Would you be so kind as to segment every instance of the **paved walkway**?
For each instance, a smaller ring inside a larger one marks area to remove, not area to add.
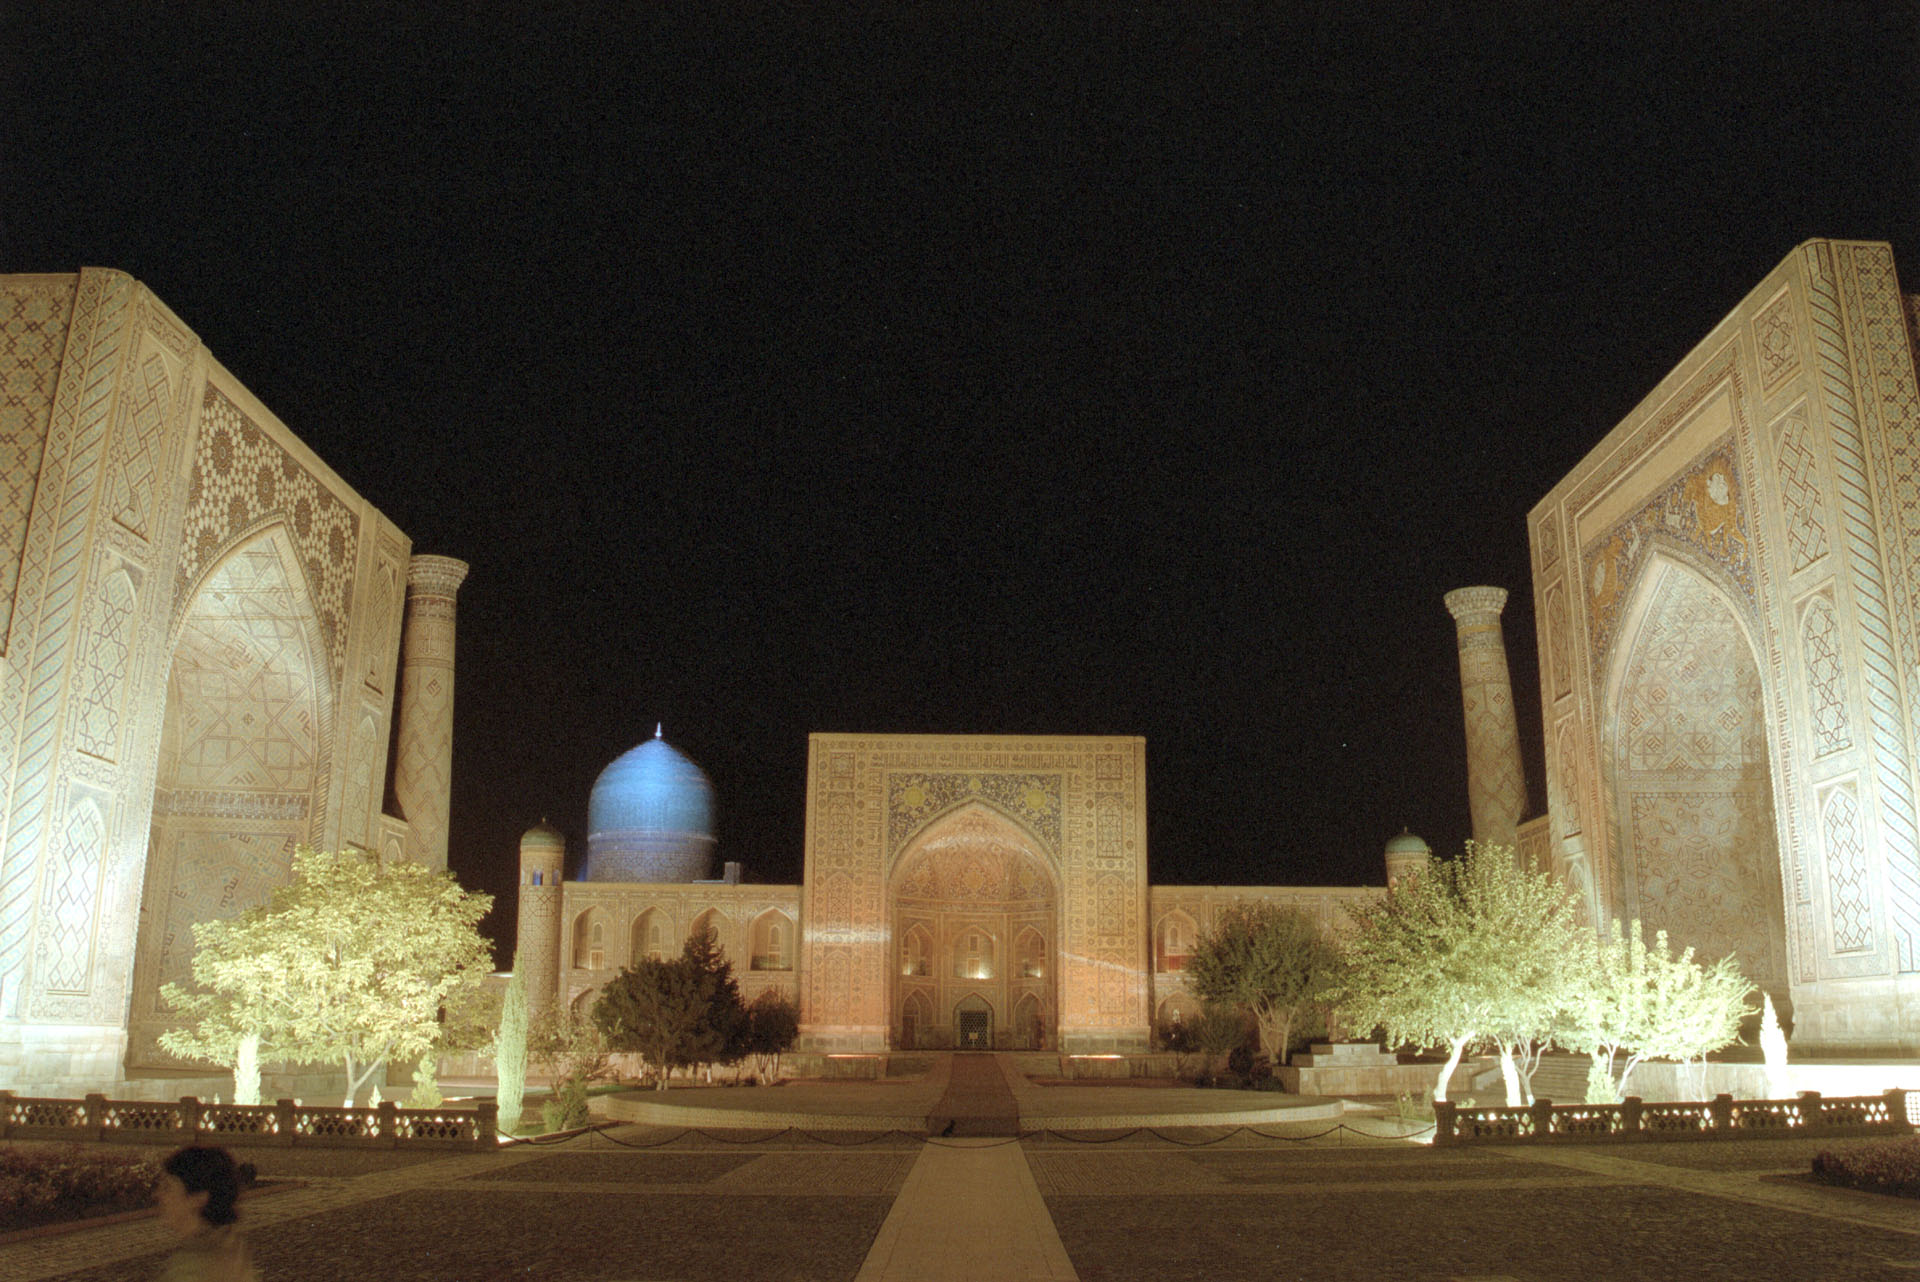
[[[1021,1116],[1009,1078],[1017,1076],[1003,1055],[984,1053],[959,1053],[951,1056],[948,1088],[926,1117],[927,1135],[936,1136],[1016,1137],[1021,1131]]]
[[[962,1139],[925,1145],[856,1278],[856,1282],[980,1282],[981,1278],[1003,1282],[1074,1282],[1077,1277],[1019,1144],[1008,1140]]]

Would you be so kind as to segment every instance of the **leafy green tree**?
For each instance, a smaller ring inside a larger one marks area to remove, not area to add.
[[[683,946],[682,957],[708,984],[709,1002],[704,1032],[693,1051],[694,1064],[736,1063],[748,1053],[749,1022],[730,963],[718,943],[717,932],[710,924],[690,935]]]
[[[1592,1104],[1617,1103],[1621,1097],[1613,1076],[1613,1065],[1620,1051],[1641,1039],[1648,1022],[1648,959],[1639,921],[1624,929],[1616,920],[1606,938],[1589,938],[1581,944],[1582,982],[1572,990],[1559,1017],[1557,1039],[1563,1046],[1586,1053],[1590,1059],[1585,1101]]]
[[[1391,1042],[1449,1048],[1433,1097],[1444,1102],[1447,1083],[1468,1046],[1485,1043],[1498,1048],[1509,1105],[1523,1104],[1526,1092],[1515,1056],[1551,1035],[1554,1019],[1578,978],[1581,938],[1570,893],[1543,870],[1519,867],[1510,848],[1469,842],[1461,859],[1429,861],[1417,875],[1405,877],[1380,900],[1349,907],[1354,928],[1342,941],[1341,976],[1330,993],[1350,1025],[1383,1028]]]
[[[1223,1070],[1229,1057],[1246,1042],[1248,1034],[1245,1018],[1237,1009],[1216,1003],[1204,1005],[1198,1016],[1188,1022],[1188,1030],[1193,1046],[1203,1055],[1204,1067],[1201,1075],[1209,1081]]]
[[[529,1011],[525,967],[520,956],[516,955],[513,971],[506,988],[493,1047],[493,1056],[496,1070],[499,1128],[510,1134],[518,1130],[523,1103],[528,1055]]]
[[[449,874],[402,861],[386,863],[360,851],[323,852],[302,848],[296,851],[292,881],[276,890],[267,903],[232,918],[195,924],[194,989],[168,984],[162,996],[182,1016],[182,1027],[162,1037],[162,1045],[177,1054],[202,1055],[230,1065],[239,1059],[241,1038],[257,1035],[262,1056],[280,1062],[344,1066],[347,1104],[391,1061],[417,1061],[443,1044],[442,1013],[482,984],[490,967],[490,947],[476,929],[492,898],[463,891]]]
[[[587,1123],[587,1086],[609,1074],[608,1042],[597,1024],[573,1005],[554,1004],[547,1007],[528,1027],[528,1059],[550,1078],[550,1097],[541,1107],[546,1130],[570,1129]]]
[[[415,1065],[413,1079],[405,1107],[419,1109],[438,1109],[445,1101],[437,1083],[438,1052],[431,1049],[423,1053]]]
[[[1749,1001],[1755,989],[1730,955],[1710,964],[1697,963],[1692,946],[1673,956],[1664,930],[1647,951],[1650,964],[1646,1002],[1646,1025],[1637,1039],[1627,1072],[1644,1059],[1664,1059],[1684,1063],[1705,1060],[1706,1055],[1739,1041],[1740,1022],[1758,1011]]]
[[[1258,901],[1231,905],[1197,944],[1186,966],[1187,987],[1204,1002],[1242,1009],[1255,1020],[1261,1045],[1275,1065],[1285,1064],[1294,1025],[1321,996],[1334,976],[1338,953],[1314,919],[1293,906]]]
[[[603,1032],[611,1049],[639,1052],[657,1072],[656,1087],[664,1091],[670,1070],[708,1060],[724,1042],[716,1036],[711,1022],[716,983],[713,976],[682,956],[664,960],[644,958],[607,982],[593,1008],[592,1019]]]
[[[1676,955],[1664,930],[1647,943],[1640,921],[1614,923],[1606,938],[1586,940],[1582,952],[1579,978],[1558,1016],[1556,1039],[1589,1055],[1588,1103],[1611,1103],[1623,1096],[1635,1067],[1649,1059],[1694,1060],[1737,1041],[1740,1021],[1753,1010],[1747,1003],[1753,990],[1730,957],[1707,967],[1695,961],[1691,947]],[[1623,1051],[1628,1057],[1616,1088],[1611,1067]]]
[[[757,1075],[765,1082],[777,1079],[781,1056],[792,1047],[798,1035],[799,1013],[797,1005],[779,990],[767,989],[746,1006],[746,1052],[754,1058]]]
[[[170,1053],[227,1067],[234,1075],[236,1103],[259,1104],[264,1037],[282,1032],[302,1006],[273,957],[222,944],[228,935],[243,928],[237,919],[193,924],[196,948],[191,962],[196,986],[164,985],[161,993],[179,1024],[161,1034],[160,1045]],[[266,1059],[295,1059],[269,1045],[264,1048]]]

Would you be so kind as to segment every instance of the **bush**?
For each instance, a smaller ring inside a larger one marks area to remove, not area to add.
[[[1433,1105],[1433,1090],[1430,1085],[1417,1094],[1409,1091],[1401,1093],[1395,1101],[1394,1115],[1401,1120],[1413,1122],[1432,1123],[1435,1119]]]
[[[152,1159],[126,1153],[94,1150],[74,1144],[57,1149],[0,1149],[0,1228],[9,1230],[77,1218],[143,1208],[154,1204],[154,1188],[161,1171]]]
[[[1621,1099],[1608,1060],[1600,1056],[1591,1056],[1585,1092],[1585,1102],[1591,1105],[1611,1105],[1620,1103]]]
[[[1820,1182],[1910,1198],[1920,1198],[1920,1136],[1902,1139],[1858,1144],[1844,1149],[1821,1151],[1812,1160],[1812,1176]]]
[[[569,1077],[555,1083],[552,1095],[542,1104],[542,1116],[545,1130],[549,1132],[575,1129],[587,1125],[589,1120],[587,1083],[582,1077]]]

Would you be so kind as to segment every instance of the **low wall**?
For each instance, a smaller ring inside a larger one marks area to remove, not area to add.
[[[1693,1099],[1724,1093],[1739,1098],[1758,1098],[1811,1091],[1834,1097],[1877,1094],[1896,1087],[1920,1094],[1920,1060],[1788,1063],[1785,1072],[1785,1092],[1774,1089],[1763,1063],[1707,1062],[1703,1075],[1700,1065],[1655,1061],[1635,1066],[1628,1088],[1643,1099],[1663,1101]]]
[[[1198,1062],[1198,1056],[1181,1056],[1164,1052],[1134,1054],[1060,1055],[1054,1060],[1060,1077],[1077,1080],[1108,1080],[1138,1078],[1154,1078],[1171,1079],[1177,1076],[1183,1060]],[[1032,1073],[1035,1069],[1021,1064],[1022,1072]],[[1039,1066],[1038,1071],[1044,1073],[1047,1069]]]
[[[109,1099],[96,1093],[80,1099],[18,1096],[0,1089],[0,1139],[37,1140],[110,1141],[183,1146],[207,1141],[219,1144],[344,1147],[415,1147],[490,1150],[497,1147],[497,1105],[493,1099],[478,1100],[474,1109],[403,1109],[388,1101],[372,1108],[308,1106],[284,1098],[271,1105],[208,1104],[190,1095],[171,1102]]]
[[[1738,1100],[1724,1093],[1709,1101],[1649,1102],[1633,1096],[1616,1105],[1555,1105],[1545,1101],[1518,1108],[1461,1108],[1449,1102],[1435,1102],[1435,1145],[1474,1143],[1650,1141],[1745,1138],[1826,1138],[1878,1133],[1911,1133],[1920,1122],[1920,1096],[1895,1088],[1880,1095],[1832,1099],[1810,1092],[1790,1100]]]

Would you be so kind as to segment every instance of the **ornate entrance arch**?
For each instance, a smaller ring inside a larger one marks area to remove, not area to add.
[[[1037,841],[1024,828],[985,803],[974,800],[929,824],[901,853],[889,881],[888,917],[895,946],[889,1021],[890,1039],[896,1048],[1042,1049],[1053,1046],[1058,1007],[1056,969],[1060,900],[1058,879]]]
[[[1704,961],[1735,954],[1744,973],[1785,1004],[1789,995],[1782,885],[1761,679],[1752,644],[1726,596],[1697,571],[1663,556],[1650,561],[1636,590],[1606,706],[1604,760],[1614,820],[1621,836],[1613,899],[1650,931],[1667,929],[1677,944],[1691,944]]]
[[[133,1067],[174,1063],[153,1042],[167,1022],[159,987],[189,978],[193,922],[233,915],[264,900],[288,875],[295,845],[321,840],[327,801],[333,701],[321,633],[303,575],[283,530],[275,526],[232,551],[201,582],[178,629],[169,670],[149,848],[135,954],[128,1060]]]

